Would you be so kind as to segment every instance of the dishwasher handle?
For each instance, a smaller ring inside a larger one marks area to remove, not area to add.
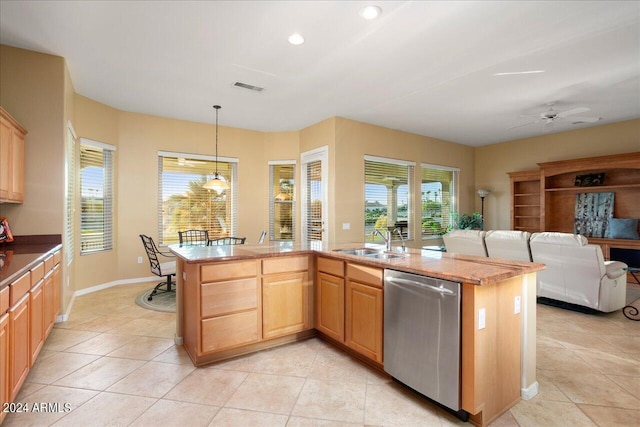
[[[440,293],[440,294],[456,296],[456,292],[450,289],[435,286],[424,283],[417,281],[403,278],[395,277],[389,277],[385,280],[392,284],[401,285],[416,286],[428,290]]]

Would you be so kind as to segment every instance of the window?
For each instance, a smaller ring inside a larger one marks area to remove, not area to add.
[[[158,211],[159,243],[170,244],[179,242],[178,231],[193,229],[208,230],[210,239],[235,235],[237,230],[236,199],[236,180],[237,159],[218,157],[217,170],[229,183],[230,188],[219,193],[203,188],[203,184],[211,179],[216,168],[215,158],[211,156],[165,152],[159,152],[158,160],[159,172],[159,194]]]
[[[453,218],[453,214],[457,209],[456,205],[457,195],[457,184],[459,169],[425,164],[421,164],[421,230],[422,238],[426,239],[440,237],[452,223]]]
[[[84,254],[113,249],[113,185],[112,181],[113,169],[113,156],[114,146],[87,139],[80,138],[80,168],[81,212],[81,246],[80,253]]]
[[[295,240],[295,161],[288,162],[270,162],[270,240],[292,241]]]
[[[370,156],[365,156],[365,241],[381,243],[383,239],[378,235],[373,236],[373,231],[377,229],[384,232],[398,229],[406,239],[411,237],[412,209],[412,180],[414,163]],[[393,240],[400,240],[399,236],[394,233]]]

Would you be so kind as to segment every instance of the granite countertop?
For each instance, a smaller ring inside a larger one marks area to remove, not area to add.
[[[43,240],[23,240],[24,243],[19,242],[16,238],[16,242],[0,245],[0,289],[2,289],[18,278],[37,264],[42,261],[52,252],[63,247],[59,242]]]
[[[393,252],[401,253],[405,256],[389,259],[378,259],[342,253],[336,249],[369,247],[384,251],[384,246],[378,245],[358,243],[324,244],[313,242],[309,244],[295,244],[287,242],[267,245],[232,245],[207,247],[170,245],[169,250],[187,263],[197,263],[260,258],[276,256],[318,253],[328,257],[377,267],[397,270],[459,282],[481,285],[491,284],[505,279],[545,269],[544,264],[473,256],[451,254],[435,251],[408,248],[403,252],[399,247],[393,248]]]

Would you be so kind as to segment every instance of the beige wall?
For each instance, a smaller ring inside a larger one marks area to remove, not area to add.
[[[492,192],[485,200],[485,229],[510,229],[510,184],[507,172],[538,169],[537,163],[640,151],[640,119],[618,123],[518,140],[476,148],[475,153],[475,188],[489,188]],[[480,199],[475,195],[475,209],[480,212]]]
[[[65,90],[65,64],[63,58],[11,47],[0,44],[0,104],[28,131],[25,144],[25,187],[24,204],[0,204],[0,215],[10,218],[13,233],[17,235],[38,234],[63,234],[64,178]]]

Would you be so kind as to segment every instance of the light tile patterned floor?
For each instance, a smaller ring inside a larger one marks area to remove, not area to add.
[[[314,339],[195,369],[183,349],[172,344],[174,315],[146,310],[135,305],[134,297],[147,288],[148,284],[115,287],[77,298],[68,322],[56,325],[19,395],[17,402],[40,402],[68,404],[72,411],[9,414],[4,426],[180,426],[430,426],[471,425],[462,422],[320,340]],[[626,319],[620,312],[604,315],[588,315],[538,304],[538,379],[541,392],[533,400],[520,402],[491,425],[496,426],[637,426],[640,421],[640,323]]]

